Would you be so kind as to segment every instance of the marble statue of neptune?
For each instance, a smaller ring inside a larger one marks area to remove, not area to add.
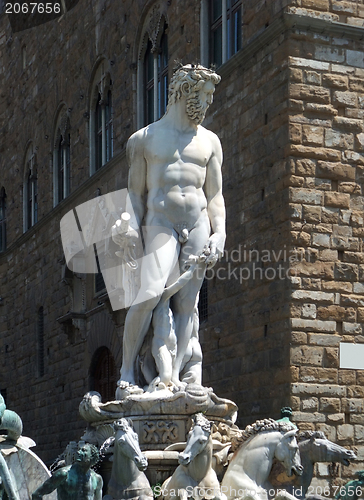
[[[144,255],[141,268],[141,291],[144,295],[143,300],[135,300],[126,316],[123,344],[123,360],[118,385],[120,390],[136,391],[135,362],[152,321],[153,314],[165,289],[185,272],[191,264],[191,257],[195,257],[193,273],[173,297],[173,326],[176,345],[172,358],[170,386],[181,388],[187,384],[180,375],[191,340],[195,323],[196,305],[206,269],[214,265],[223,252],[225,240],[225,207],[222,192],[222,148],[217,135],[202,126],[206,111],[213,101],[215,86],[220,80],[220,76],[213,71],[198,65],[184,65],[176,70],[170,82],[167,111],[161,119],[135,132],[130,138],[127,145],[127,156],[129,167],[128,189],[133,215],[128,233],[120,233],[116,224],[113,228],[113,240],[120,245],[125,245],[125,238],[132,244],[138,236],[137,230],[144,225]],[[162,346],[156,360],[157,367],[160,373],[167,368]],[[196,376],[194,382],[201,383],[201,377]]]

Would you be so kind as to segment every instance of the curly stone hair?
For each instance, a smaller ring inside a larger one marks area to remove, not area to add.
[[[198,413],[192,416],[193,423],[193,427],[197,425],[201,427],[205,432],[207,432],[211,433],[212,425],[212,424],[202,413]]]
[[[113,425],[115,430],[119,430],[119,429],[125,432],[131,427],[132,429],[132,423],[126,419],[125,418],[121,418],[117,420],[116,420]]]
[[[184,92],[191,93],[191,91],[199,91],[207,81],[212,81],[215,85],[219,83],[221,79],[221,77],[211,69],[208,69],[201,65],[197,64],[188,64],[186,65],[181,65],[177,68],[172,77],[169,86],[167,112],[171,105],[177,102],[182,96]]]
[[[235,451],[245,442],[251,437],[259,433],[269,431],[273,431],[288,432],[292,430],[297,430],[293,423],[287,422],[277,421],[271,418],[266,419],[258,420],[253,424],[248,426],[245,429],[241,431],[239,435],[235,436],[232,441],[232,450]]]

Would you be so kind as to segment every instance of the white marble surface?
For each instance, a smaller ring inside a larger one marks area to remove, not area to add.
[[[126,388],[130,394],[140,391],[142,385],[135,373],[136,361],[151,325],[158,336],[151,346],[156,367],[154,375],[150,369],[142,371],[151,391],[158,391],[170,387],[180,389],[191,383],[201,384],[202,356],[198,338],[191,342],[194,337],[194,324],[198,323],[197,300],[207,267],[212,267],[223,253],[225,241],[225,208],[222,193],[222,150],[219,138],[201,125],[207,110],[212,103],[215,87],[221,77],[212,71],[201,66],[186,65],[178,68],[171,78],[167,111],[161,119],[134,133],[129,139],[127,145],[127,156],[129,167],[128,200],[125,212],[131,215],[128,231],[121,220],[113,226],[113,241],[124,248],[136,244],[143,219],[147,229],[144,233],[144,256],[141,263],[140,290],[126,317],[123,344],[123,360],[118,383],[120,400]],[[172,283],[176,284],[173,293],[173,305],[169,305],[169,293],[162,308],[157,308],[165,290]],[[195,260],[193,272],[181,284],[179,280],[191,265],[191,255]]]

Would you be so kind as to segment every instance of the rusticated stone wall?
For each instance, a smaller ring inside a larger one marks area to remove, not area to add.
[[[364,370],[339,369],[339,342],[363,343],[363,287],[364,275],[363,230],[364,114],[364,54],[361,42],[344,37],[340,39],[330,34],[313,34],[303,30],[292,36],[289,62],[290,80],[290,141],[289,152],[291,165],[290,200],[292,240],[304,258],[293,266],[291,315],[292,333],[291,361],[292,365],[292,405],[295,411],[295,419],[300,428],[323,430],[330,439],[344,446],[355,447],[362,461],[364,457],[363,383]],[[363,15],[363,10],[347,2],[336,2],[333,6],[339,21],[346,15],[357,13]],[[361,469],[359,462],[351,467],[349,474]],[[327,467],[320,467],[322,477],[328,477]],[[347,22],[354,23],[355,19],[348,17]]]

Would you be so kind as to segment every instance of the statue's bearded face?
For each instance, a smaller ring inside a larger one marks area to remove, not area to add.
[[[187,97],[186,106],[186,110],[188,118],[192,121],[198,125],[202,123],[205,118],[206,110],[208,110],[203,108],[198,91],[192,93]]]
[[[192,90],[188,96],[186,100],[186,112],[189,119],[198,125],[202,123],[205,117],[206,112],[213,100],[213,94],[215,89],[215,85],[211,81],[207,81],[201,89],[197,90]]]

